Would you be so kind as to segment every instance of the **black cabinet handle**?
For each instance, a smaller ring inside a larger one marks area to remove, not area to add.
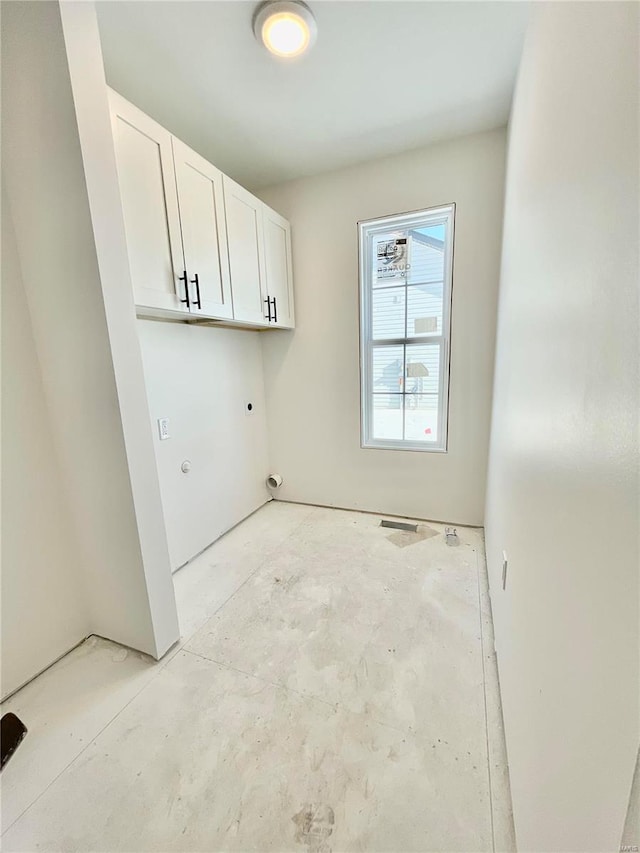
[[[271,313],[271,300],[268,298],[263,301],[267,304],[268,311],[267,318],[268,322],[271,322],[272,318]]]
[[[202,308],[201,303],[199,284],[199,277],[196,272],[194,279],[190,280],[192,284],[193,282],[196,286],[196,299],[194,303],[200,309]]]
[[[188,271],[184,270],[183,275],[178,277],[178,281],[183,281],[185,286],[185,299],[180,298],[180,302],[184,304],[189,308],[190,306],[189,294],[187,278],[187,272]]]
[[[277,322],[277,310],[276,297],[273,297],[273,309],[274,313],[273,320],[276,324]]]

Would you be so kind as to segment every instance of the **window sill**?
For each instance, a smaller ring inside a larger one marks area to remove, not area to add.
[[[426,446],[422,443],[415,442],[415,443],[404,441],[367,441],[369,442],[361,441],[361,449],[386,450],[421,452],[445,454],[449,451],[446,447],[436,446]]]

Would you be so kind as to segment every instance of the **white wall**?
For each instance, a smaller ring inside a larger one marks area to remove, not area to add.
[[[268,469],[265,408],[260,333],[139,319],[138,325],[163,503],[172,569],[180,566],[269,499],[265,484]],[[169,417],[170,438],[160,442],[156,419]],[[191,461],[191,471],[186,475],[180,470],[183,460]],[[245,405],[253,403],[252,415],[245,415]]]
[[[120,613],[126,613],[128,631],[149,618],[151,635],[144,638],[144,650],[159,658],[180,638],[157,470],[148,429],[148,412],[141,355],[137,335],[133,291],[117,172],[109,103],[95,5],[90,1],[60,0],[60,11],[81,152],[113,373],[120,417],[119,422],[125,454],[129,490],[127,501],[131,501],[137,537],[130,544],[129,560],[139,550],[134,572],[125,564],[99,577],[99,584],[119,606],[118,610],[105,613],[102,597],[97,598],[98,614],[109,626]],[[143,587],[145,595],[139,603],[133,595],[129,611],[122,607],[121,599],[128,596],[132,582]]]
[[[84,574],[91,631],[159,657],[179,636],[153,448],[149,433],[141,362],[128,272],[122,217],[117,194],[117,179],[95,14],[92,3],[70,4],[65,34],[58,3],[15,2],[2,5],[2,165],[24,288],[49,416],[47,425],[57,454]],[[79,120],[95,134],[96,148],[106,147],[106,156],[92,159],[80,146]],[[102,233],[93,230],[91,213],[98,209],[107,220]],[[42,536],[44,532],[34,523],[31,535]],[[27,613],[29,601],[20,601],[20,613]],[[72,98],[71,63],[77,85]]]
[[[482,525],[487,457],[504,182],[505,131],[495,130],[260,191],[261,198],[291,220],[297,327],[295,333],[282,332],[263,337],[271,466],[284,476],[281,499]],[[360,449],[359,375],[358,254],[356,223],[360,220],[450,203],[456,202],[449,435],[448,454]]]
[[[510,131],[495,387],[486,526],[487,549],[517,838],[519,851],[613,851],[619,848],[639,738],[638,490],[638,275],[638,6],[630,3],[552,3],[536,5],[520,71]],[[502,548],[507,551],[509,569],[506,592],[501,589]]]
[[[2,212],[2,588],[1,630],[2,662],[0,696],[6,696],[89,634],[89,621],[82,583],[82,569],[57,455],[49,428],[49,417],[30,319],[21,278],[10,212],[3,195]]]

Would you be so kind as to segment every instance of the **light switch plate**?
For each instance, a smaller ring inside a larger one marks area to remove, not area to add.
[[[169,429],[169,418],[159,418],[157,422],[158,426],[159,437],[161,441],[166,440],[170,438]]]

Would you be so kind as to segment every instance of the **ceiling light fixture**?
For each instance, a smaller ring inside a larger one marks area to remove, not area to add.
[[[308,6],[301,0],[267,0],[257,7],[253,19],[253,28],[256,39],[263,44],[269,51],[277,56],[292,58],[300,55],[310,48],[316,40],[317,28],[314,16]]]

